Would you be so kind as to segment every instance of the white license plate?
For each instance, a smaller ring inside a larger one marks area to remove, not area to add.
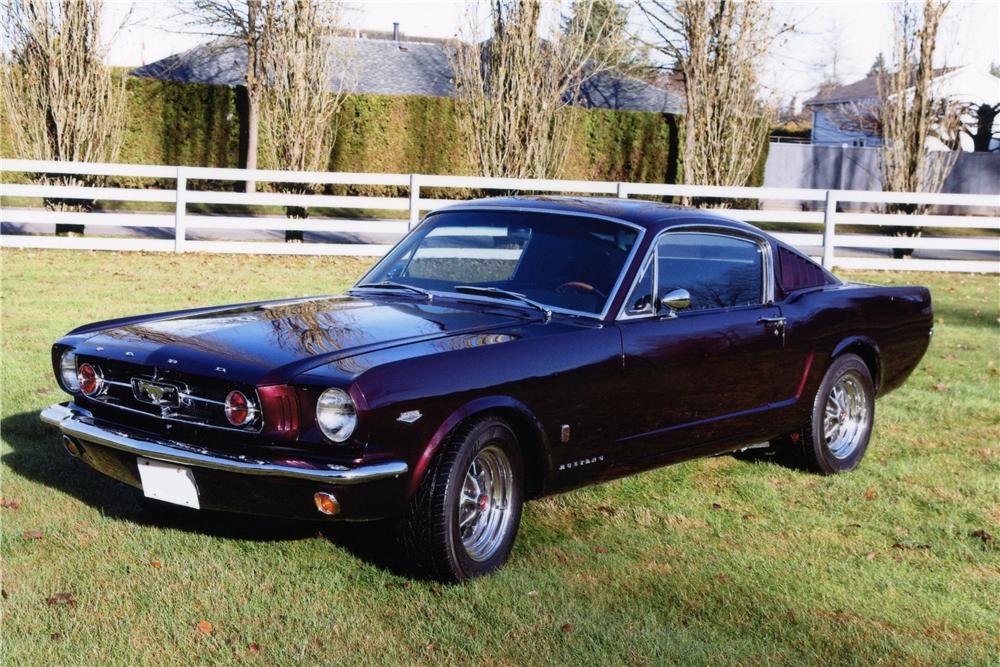
[[[146,497],[196,509],[200,509],[197,488],[192,471],[188,468],[141,457],[137,457],[138,468],[143,492]]]

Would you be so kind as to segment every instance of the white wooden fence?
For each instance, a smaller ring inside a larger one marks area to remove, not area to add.
[[[1000,196],[778,188],[722,187],[594,181],[516,179],[435,175],[310,172],[37,161],[2,159],[0,173],[14,172],[149,179],[173,182],[174,188],[57,186],[0,182],[0,195],[5,199],[0,218],[6,224],[71,224],[115,228],[147,228],[144,236],[65,236],[8,233],[0,236],[0,247],[281,254],[382,255],[392,246],[380,243],[317,242],[291,243],[261,240],[197,240],[188,238],[189,229],[246,232],[297,230],[321,233],[401,235],[418,222],[421,214],[457,201],[421,197],[421,188],[450,188],[500,192],[563,193],[628,197],[643,195],[754,200],[779,208],[727,209],[721,213],[752,223],[771,223],[774,236],[813,253],[828,267],[873,269],[981,272],[1000,273],[1000,235],[1000,216],[858,213],[838,211],[837,203],[922,204],[951,208],[974,207],[1000,213]],[[404,197],[348,196],[223,191],[193,187],[211,181],[242,182],[250,179],[256,182],[394,186],[409,193]],[[400,219],[329,218],[292,219],[270,215],[230,215],[199,213],[188,209],[194,204],[281,207],[289,206],[357,211],[397,211]],[[159,203],[162,211],[56,212],[37,205],[41,197],[106,202]],[[935,230],[935,236],[904,237],[885,234],[901,227]],[[822,210],[808,211],[780,209],[780,202],[814,201]],[[887,251],[896,248],[915,249],[923,258],[892,259]],[[939,230],[990,230],[985,236],[941,235]],[[844,233],[844,225],[881,228],[882,234]],[[11,206],[11,198],[31,198],[34,206]],[[816,231],[781,231],[780,225],[808,226]],[[858,256],[860,250],[881,249],[882,255]],[[150,227],[167,238],[151,238]],[[172,212],[162,210],[163,204],[172,205]]]

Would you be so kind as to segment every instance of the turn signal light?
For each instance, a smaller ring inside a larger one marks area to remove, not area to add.
[[[333,494],[326,492],[317,492],[314,496],[314,501],[317,508],[321,513],[328,515],[336,515],[340,510],[339,503]]]
[[[95,367],[88,363],[83,363],[78,368],[77,373],[78,385],[83,394],[90,396],[98,394],[102,388],[103,384],[103,379],[100,373]]]
[[[242,426],[250,422],[254,414],[254,408],[253,404],[242,392],[236,391],[232,391],[226,396],[224,409],[226,418],[233,426]]]

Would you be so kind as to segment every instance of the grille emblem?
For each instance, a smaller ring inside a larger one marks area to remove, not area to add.
[[[139,401],[158,406],[162,408],[179,407],[179,391],[176,386],[141,378],[132,378],[131,382],[134,396]]]

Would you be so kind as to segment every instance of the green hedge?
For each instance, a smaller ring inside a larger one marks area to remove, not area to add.
[[[363,95],[348,95],[338,118],[336,135],[329,166],[329,170],[391,173],[474,174],[458,125],[455,100],[446,98]],[[129,163],[227,167],[240,165],[240,99],[236,89],[223,86],[179,83],[130,77],[128,82],[129,98],[128,127],[120,162]],[[561,177],[575,179],[669,183],[680,181],[681,118],[666,114],[575,108],[566,111],[574,115],[574,133]],[[4,155],[13,155],[7,128],[0,130],[0,149]],[[766,150],[750,182],[761,183]]]
[[[458,125],[454,100],[447,98],[365,95],[348,95],[340,113],[329,168],[338,171],[445,174],[473,174]],[[185,84],[133,77],[129,81],[129,126],[120,162],[228,167],[239,166],[240,119],[238,94],[234,88],[202,84]],[[563,178],[663,182],[676,181],[679,147],[676,117],[664,114],[575,108],[574,135],[563,171]]]

